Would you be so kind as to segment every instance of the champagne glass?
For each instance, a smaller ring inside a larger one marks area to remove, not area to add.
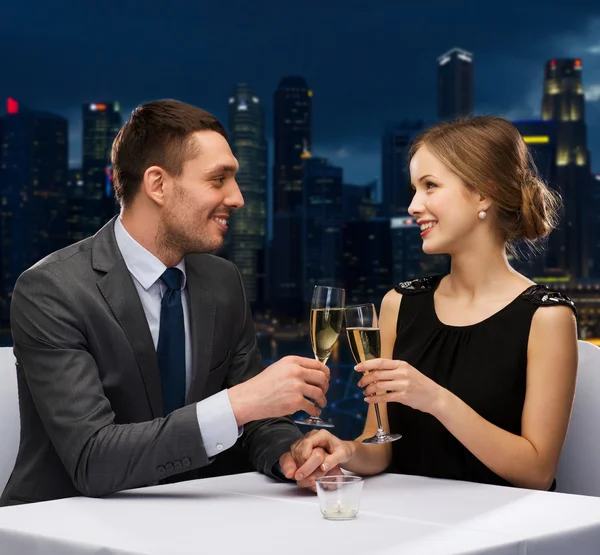
[[[354,306],[346,307],[345,312],[347,336],[352,354],[357,364],[363,362],[380,357],[380,330],[376,310],[374,304],[365,304]],[[401,434],[388,434],[383,429],[378,403],[373,406],[376,414],[378,429],[374,436],[363,440],[363,444],[383,444],[395,441],[401,438]]]
[[[315,358],[325,365],[339,336],[343,322],[345,295],[344,289],[331,287],[315,286],[313,294],[310,316],[310,339]],[[299,424],[323,427],[334,427],[334,425],[317,417],[311,416],[302,420],[294,420]]]

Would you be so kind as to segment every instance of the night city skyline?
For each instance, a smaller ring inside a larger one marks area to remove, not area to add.
[[[387,123],[409,119],[423,119],[427,124],[437,121],[437,57],[455,46],[474,53],[474,113],[499,115],[515,121],[540,117],[544,64],[548,59],[577,57],[583,60],[589,146],[593,171],[600,172],[600,6],[595,2],[504,2],[500,11],[468,1],[450,5],[434,1],[425,13],[416,6],[389,1],[378,2],[376,11],[366,2],[342,2],[335,0],[323,4],[309,0],[296,13],[273,1],[201,6],[193,3],[167,14],[160,3],[146,2],[142,11],[109,1],[100,9],[67,1],[49,11],[39,1],[6,6],[0,24],[0,45],[11,54],[5,61],[0,82],[0,98],[15,97],[24,105],[62,115],[69,120],[69,166],[82,166],[82,103],[97,101],[119,101],[124,119],[138,103],[158,98],[175,98],[203,107],[227,123],[228,97],[237,83],[248,83],[265,106],[265,130],[272,164],[273,134],[272,98],[280,79],[286,75],[302,75],[313,92],[313,153],[344,169],[345,182],[363,184],[381,176],[381,136]]]
[[[500,10],[469,2],[454,3],[430,2],[427,9],[388,0],[376,3],[307,0],[296,11],[273,1],[202,6],[194,2],[170,14],[155,0],[144,3],[144,11],[110,1],[101,6],[81,5],[70,0],[49,8],[38,2],[5,6],[0,24],[0,46],[8,52],[0,76],[0,344],[11,344],[9,312],[14,282],[23,271],[48,253],[91,235],[118,210],[111,194],[110,146],[119,126],[139,103],[170,97],[211,111],[226,127],[231,148],[241,165],[237,180],[247,205],[232,218],[222,255],[238,265],[252,309],[258,342],[266,362],[291,353],[311,356],[307,319],[313,285],[345,286],[347,304],[378,303],[396,282],[449,271],[447,255],[425,256],[417,224],[406,214],[410,198],[407,176],[408,150],[416,134],[435,123],[465,115],[497,115],[514,122],[533,154],[542,178],[563,193],[565,213],[545,252],[536,258],[510,261],[520,272],[572,297],[579,309],[579,337],[600,343],[600,200],[600,5],[596,2],[504,2]],[[345,340],[340,340],[331,356],[333,402],[325,414],[335,419],[343,436],[354,437],[362,423],[364,408]]]

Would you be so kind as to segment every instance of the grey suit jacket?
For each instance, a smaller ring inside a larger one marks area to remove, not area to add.
[[[200,253],[186,257],[192,341],[193,373],[186,406],[164,417],[159,369],[152,338],[138,294],[115,241],[113,219],[93,237],[53,253],[22,274],[15,285],[11,308],[11,323],[17,367],[21,424],[21,440],[15,468],[0,500],[0,506],[81,495],[102,496],[124,489],[156,484],[209,464],[198,425],[195,402],[259,374],[263,367],[240,275],[233,264],[215,256]],[[271,476],[278,459],[301,434],[288,418],[278,418],[247,423],[241,441],[256,469]],[[184,477],[198,477],[193,471]]]

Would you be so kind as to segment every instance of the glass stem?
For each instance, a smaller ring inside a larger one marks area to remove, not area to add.
[[[374,405],[375,410],[378,428],[378,432],[385,433],[383,429],[378,403]]]

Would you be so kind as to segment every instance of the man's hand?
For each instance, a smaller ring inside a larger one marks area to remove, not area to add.
[[[318,468],[324,472],[329,472],[331,469],[347,462],[353,457],[356,448],[354,442],[341,440],[326,430],[313,430],[297,441],[291,446],[290,451],[299,468],[294,476],[296,480],[300,480],[309,475]]]
[[[286,478],[291,479],[296,479],[298,487],[309,489],[314,492],[316,492],[315,482],[317,478],[328,474],[335,475],[342,475],[342,470],[338,465],[327,472],[323,471],[318,463],[314,471],[302,478],[296,478],[298,469],[300,465],[294,459],[290,451],[280,457],[279,462],[282,470]],[[314,455],[314,462],[323,461],[328,454],[322,449],[316,448]]]
[[[320,407],[325,407],[327,402],[325,396],[329,386],[329,370],[327,366],[313,359],[294,356],[287,356],[264,370],[254,378],[228,389],[229,398],[238,426],[242,426],[248,422],[265,418],[286,416],[301,410],[313,416],[317,416],[321,413]],[[314,403],[307,399],[312,399]]]
[[[342,474],[340,465],[350,460],[354,454],[355,448],[354,442],[347,442],[339,439],[326,430],[313,430],[292,445],[289,453],[284,454],[280,459],[280,465],[285,476],[289,479],[295,479],[300,487],[311,488],[314,492],[314,483],[317,478],[327,474]]]

